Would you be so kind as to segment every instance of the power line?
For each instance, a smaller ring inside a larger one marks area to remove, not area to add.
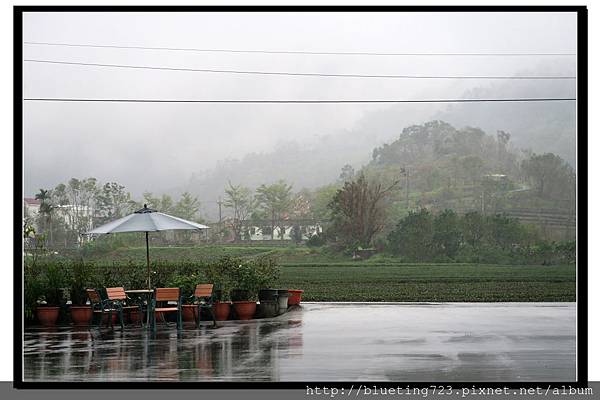
[[[442,53],[438,52],[424,53],[413,53],[361,52],[321,51],[299,51],[277,50],[251,50],[229,49],[213,49],[166,47],[132,46],[120,45],[77,44],[73,43],[57,43],[43,42],[25,41],[23,44],[36,45],[74,47],[107,48],[126,49],[149,50],[180,51],[203,52],[238,53],[288,54],[315,55],[334,55],[367,56],[512,56],[575,56],[575,53],[545,53],[541,52],[535,53],[493,53],[489,52],[475,53],[458,52],[456,53],[448,52]]]
[[[575,101],[577,98],[515,98],[497,99],[493,98],[483,99],[434,99],[412,100],[318,100],[237,100],[228,99],[224,100],[196,100],[174,99],[148,99],[84,98],[24,98],[23,101],[58,102],[105,102],[128,103],[241,103],[274,104],[282,103],[291,104],[320,104],[325,103],[332,104],[355,103],[464,103],[487,102],[547,102],[570,101]]]
[[[555,80],[575,79],[575,76],[451,76],[399,75],[381,75],[318,73],[283,72],[269,71],[252,71],[221,69],[204,69],[169,67],[145,66],[133,65],[113,64],[95,63],[75,62],[51,60],[27,59],[23,60],[27,62],[66,65],[100,67],[137,69],[195,72],[258,75],[302,76],[305,77],[330,77],[353,78],[386,78],[409,79],[483,79],[506,80]]]

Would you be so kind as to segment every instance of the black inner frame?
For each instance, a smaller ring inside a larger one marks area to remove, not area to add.
[[[13,348],[13,386],[18,389],[197,389],[259,389],[263,388],[280,389],[304,389],[308,386],[315,387],[341,387],[360,384],[369,385],[393,386],[394,382],[300,382],[111,382],[110,387],[102,382],[24,382],[22,373],[23,353],[23,288],[22,257],[23,251],[21,219],[22,212],[23,166],[23,14],[33,12],[275,12],[442,12],[568,12],[577,14],[577,80],[576,84],[577,130],[576,160],[577,182],[577,213],[576,217],[577,235],[576,295],[577,321],[576,354],[577,382],[553,382],[400,382],[411,387],[450,386],[455,389],[472,387],[501,388],[563,387],[587,387],[588,383],[588,238],[587,234],[588,126],[588,14],[586,6],[13,6],[13,43],[14,103],[13,160],[14,266],[13,321],[14,325]]]

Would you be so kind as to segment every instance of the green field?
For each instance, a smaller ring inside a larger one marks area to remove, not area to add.
[[[282,267],[280,286],[305,290],[303,298],[308,301],[359,301],[454,302],[482,302],[575,301],[575,265],[546,266],[463,264],[405,264],[394,258],[379,255],[364,261],[353,261],[346,255],[301,246],[221,245],[202,245],[204,246],[151,247],[151,258],[156,261],[197,261],[201,265],[203,259],[225,256],[246,257],[268,256],[276,258]],[[145,262],[145,247],[115,249],[110,252],[94,252],[85,257],[87,261],[117,262],[132,261],[143,266]]]
[[[450,264],[446,265],[434,264],[358,264],[347,263],[343,264],[313,265],[287,265],[283,266],[280,286],[305,290],[303,298],[308,301],[370,301],[443,302],[537,302],[575,301],[575,266],[512,266]]]
[[[328,252],[321,248],[310,248],[303,246],[276,246],[254,245],[222,245],[176,246],[151,246],[150,251],[151,260],[164,261],[199,260],[226,256],[237,257],[252,257],[267,256],[276,258],[282,264],[290,263],[339,262],[349,261],[349,257],[336,253]],[[143,245],[135,247],[125,247],[107,251],[98,251],[90,252],[83,257],[88,261],[106,261],[113,262],[123,261],[146,262],[146,249]]]

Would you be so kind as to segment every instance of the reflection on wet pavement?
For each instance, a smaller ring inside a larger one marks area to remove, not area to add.
[[[24,381],[355,381],[575,381],[575,303],[495,303],[396,304],[352,303],[307,303],[301,308],[274,319],[243,322],[228,321],[215,330],[208,325],[196,330],[193,324],[185,325],[179,335],[173,326],[159,326],[156,335],[136,326],[121,330],[63,327],[26,329],[24,336]]]

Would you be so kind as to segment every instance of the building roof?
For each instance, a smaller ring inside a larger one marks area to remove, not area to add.
[[[24,202],[29,205],[41,205],[41,200],[33,198],[24,198]]]

